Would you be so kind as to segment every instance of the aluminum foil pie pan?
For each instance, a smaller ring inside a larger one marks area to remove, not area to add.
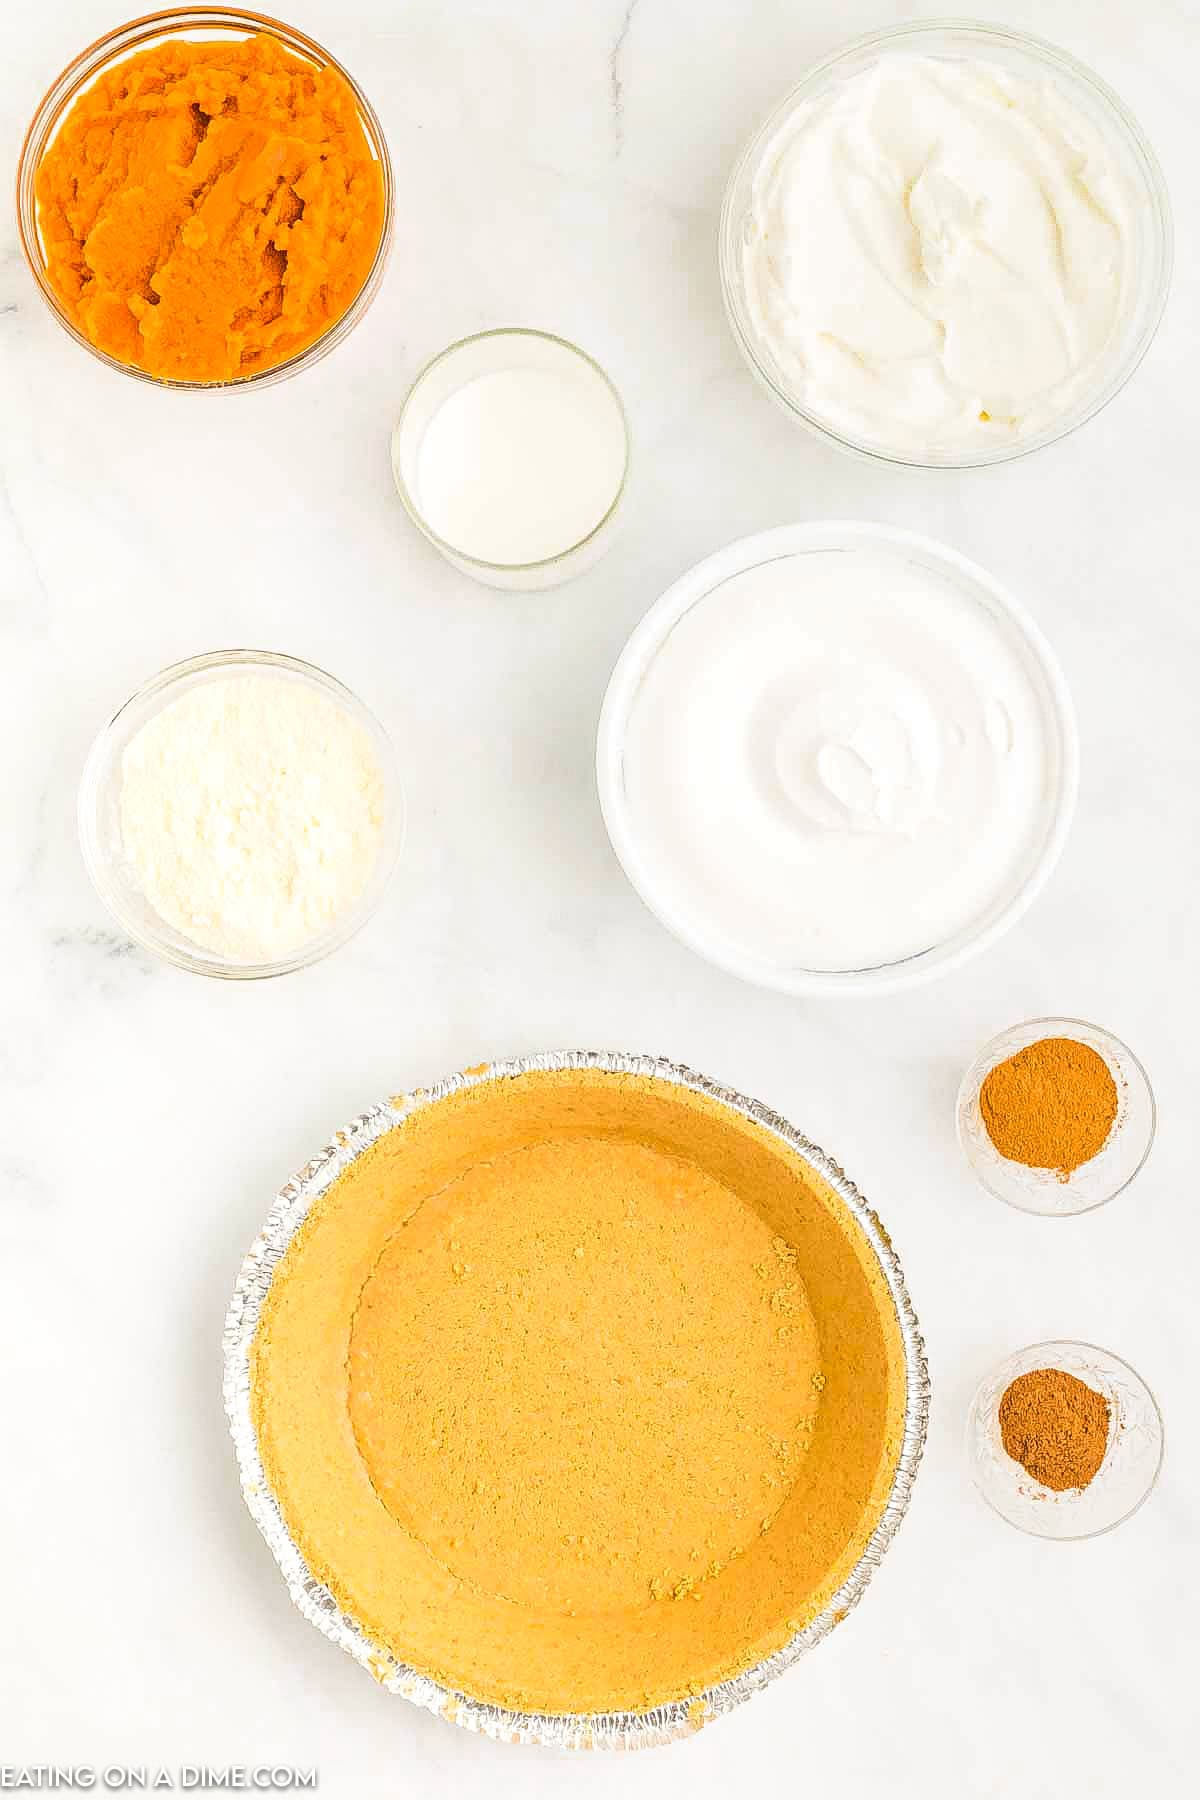
[[[924,1347],[898,1258],[876,1214],[839,1165],[769,1108],[705,1077],[662,1059],[613,1053],[567,1051],[482,1065],[373,1107],[350,1123],[280,1190],[243,1263],[225,1321],[223,1395],[246,1505],[275,1557],[296,1606],[324,1635],[352,1655],[384,1688],[466,1728],[505,1742],[541,1744],[561,1748],[632,1749],[662,1744],[692,1733],[759,1691],[829,1634],[859,1600],[907,1509],[927,1432],[930,1386]],[[895,1307],[906,1367],[902,1445],[885,1509],[851,1573],[820,1614],[779,1650],[732,1680],[646,1711],[581,1714],[522,1713],[455,1692],[403,1664],[369,1637],[309,1570],[284,1521],[262,1464],[251,1412],[250,1350],[276,1267],[312,1205],[368,1148],[417,1109],[429,1107],[464,1087],[518,1077],[533,1071],[598,1070],[671,1084],[715,1100],[781,1139],[830,1185],[849,1209],[874,1253]]]

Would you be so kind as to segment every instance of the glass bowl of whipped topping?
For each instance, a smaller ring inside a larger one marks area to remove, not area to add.
[[[186,971],[233,980],[273,977],[307,967],[339,948],[371,918],[381,901],[404,842],[405,800],[393,746],[380,721],[340,680],[297,658],[273,652],[237,649],[204,654],[171,666],[140,687],[96,737],[85,764],[77,803],[82,854],[94,886],[123,933],[144,949]]]
[[[733,543],[688,571],[650,608],[622,651],[605,696],[598,735],[597,776],[603,814],[617,858],[646,905],[679,940],[713,964],[757,985],[796,995],[872,995],[925,982],[976,955],[1016,923],[1048,880],[1069,830],[1078,781],[1078,731],[1070,696],[1053,652],[1024,608],[988,573],[943,544],[884,525],[831,520],[787,526]]]
[[[858,40],[814,67],[761,127],[737,163],[727,189],[720,226],[720,272],[726,311],[735,338],[756,377],[792,417],[844,450],[908,466],[961,468],[1007,461],[1062,438],[1099,411],[1131,377],[1153,339],[1167,298],[1173,255],[1170,207],[1161,167],[1137,123],[1112,90],[1069,54],[1025,34],[968,22],[907,24]]]

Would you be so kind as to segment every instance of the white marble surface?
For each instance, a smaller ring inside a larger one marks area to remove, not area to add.
[[[1117,84],[1164,159],[1180,232],[1175,293],[1157,344],[1125,395],[1070,442],[995,472],[910,474],[853,463],[797,433],[752,385],[723,327],[713,263],[722,179],[741,140],[808,61],[858,31],[919,11],[876,0],[590,0],[294,0],[287,10],[359,72],[386,121],[399,172],[399,231],[387,283],[365,325],[310,376],[255,396],[157,394],[95,365],[50,319],[22,267],[10,218],[0,221],[0,629],[3,1011],[0,1033],[0,1540],[4,1547],[0,1762],[315,1764],[327,1800],[414,1796],[721,1795],[778,1788],[817,1795],[1104,1800],[1185,1794],[1199,1528],[1196,1095],[1198,687],[1197,266],[1196,0],[1008,0],[991,10],[1063,43]],[[656,1050],[773,1102],[843,1160],[892,1226],[927,1334],[936,1385],[931,1438],[911,1514],[864,1604],[834,1638],[765,1695],[688,1743],[621,1763],[494,1747],[386,1696],[297,1616],[239,1499],[219,1398],[221,1316],[238,1264],[277,1184],[365,1101],[489,1055],[568,1045]],[[592,788],[592,733],[606,676],[628,629],[671,577],[729,538],[788,520],[834,513],[883,519],[938,534],[994,569],[1027,599],[1059,649],[1078,700],[1085,754],[1080,811],[1061,871],[1025,922],[984,959],[928,990],[870,1002],[803,1004],[755,992],[710,970],[667,938],[630,892],[608,849]],[[116,936],[80,865],[73,820],[75,784],[90,735],[141,678],[176,658],[238,641],[299,653],[346,679],[396,730],[411,781],[411,847],[380,917],[328,964],[270,985],[224,986],[155,966]],[[632,413],[637,458],[627,530],[608,560],[576,585],[543,597],[498,597],[457,576],[412,532],[390,486],[386,436],[407,382],[424,357],[457,334],[503,322],[542,324],[581,341],[613,371]],[[973,1186],[953,1143],[952,1100],[960,1068],[994,1029],[1036,1012],[1082,1013],[1124,1034],[1148,1062],[1162,1106],[1159,1146],[1131,1194],[1094,1216],[1058,1224],[1009,1213]],[[1128,1357],[1157,1389],[1168,1425],[1167,1467],[1151,1504],[1115,1535],[1073,1547],[1027,1540],[986,1512],[965,1481],[961,1424],[976,1379],[1009,1349],[1051,1334],[1090,1337]],[[11,168],[27,117],[52,74],[114,19],[112,0],[65,0],[10,13],[0,88],[1,160]]]

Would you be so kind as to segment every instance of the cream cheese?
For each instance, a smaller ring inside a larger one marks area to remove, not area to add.
[[[1014,75],[997,64],[894,52],[793,110],[760,155],[744,227],[741,271],[751,329],[785,388],[800,406],[840,434],[896,455],[958,454],[1037,435],[1093,397],[1108,375],[1133,303],[1135,234],[1131,191],[1100,128],[1052,82]]]
[[[1056,756],[1039,681],[1017,632],[950,576],[894,551],[871,548],[786,554],[734,575],[693,604],[670,631],[644,674],[628,716],[622,758],[625,804],[646,890],[718,959],[784,970],[843,971],[890,965],[952,940],[1016,894],[1045,847]]]

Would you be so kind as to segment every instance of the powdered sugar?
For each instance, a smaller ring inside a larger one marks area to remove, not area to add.
[[[331,926],[360,897],[374,869],[383,841],[385,796],[382,772],[365,729],[332,698],[281,676],[250,674],[206,683],[172,701],[139,730],[123,752],[119,815],[124,850],[148,902],[166,922],[194,943],[235,963],[272,962],[291,955]]]

